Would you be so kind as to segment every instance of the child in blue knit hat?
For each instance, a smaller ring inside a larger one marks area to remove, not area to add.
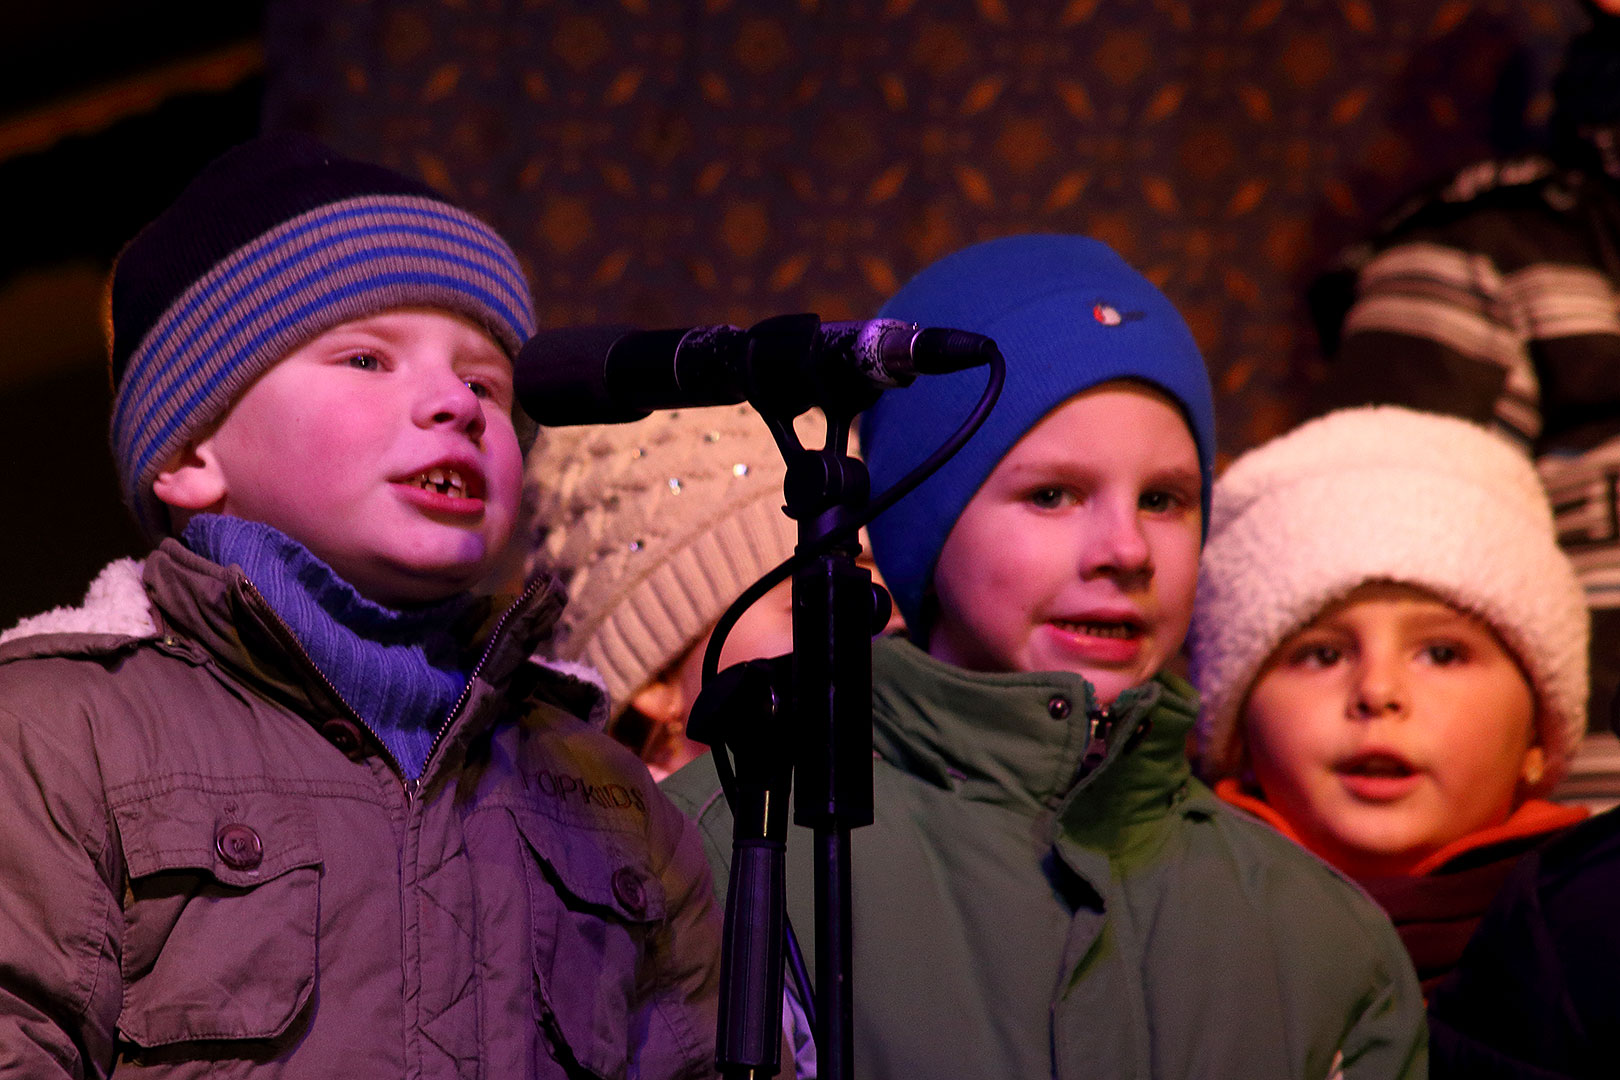
[[[501,601],[480,592],[510,544],[518,516],[526,422],[513,399],[513,357],[534,329],[533,303],[517,256],[489,226],[419,182],[292,135],[270,135],[234,149],[213,163],[119,255],[112,282],[113,450],[126,500],[157,549],[104,570],[80,608],[43,614],[4,636],[0,669],[0,1073],[21,1076],[105,1076],[129,1063],[172,1075],[428,1077],[692,1076],[710,1071],[720,926],[693,828],[657,792],[645,769],[592,722],[599,695],[581,678],[528,660],[556,623],[562,591],[546,578]]]
[[[874,558],[905,616],[911,639],[874,642],[875,825],[853,832],[855,1073],[864,1078],[939,1076],[1386,1078],[1425,1075],[1425,1035],[1420,992],[1402,945],[1377,907],[1329,868],[1216,798],[1190,774],[1184,750],[1198,710],[1194,690],[1164,668],[1179,650],[1191,615],[1215,450],[1210,380],[1189,331],[1166,297],[1103,244],[1079,236],[1009,236],[956,252],[922,271],[882,308],[882,316],[990,335],[1007,358],[1007,383],[991,418],[957,457],[870,527]],[[959,372],[888,393],[862,417],[862,444],[878,491],[910,470],[961,423],[984,386],[982,372]],[[677,773],[665,786],[702,823],[722,872],[730,827],[723,810]],[[813,932],[807,836],[789,842],[790,912],[802,938]]]

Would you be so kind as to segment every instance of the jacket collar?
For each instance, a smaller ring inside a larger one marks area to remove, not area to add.
[[[874,641],[874,747],[877,755],[924,781],[1027,816],[1054,818],[1062,835],[1083,843],[1104,840],[1122,827],[1161,819],[1191,780],[1184,745],[1196,714],[1196,694],[1184,680],[1165,674],[1125,692],[1109,710],[1105,757],[1089,771],[1081,768],[1097,712],[1090,685],[1081,675],[1064,672],[991,674],[969,671],[938,661],[902,638]]]
[[[221,567],[169,538],[146,561],[142,577],[159,623],[181,631],[176,648],[193,648],[199,661],[206,655],[244,682],[264,688],[302,713],[327,713],[345,708],[289,630],[237,567]],[[565,595],[552,578],[536,578],[515,602],[488,601],[471,606],[456,632],[470,644],[469,668],[476,667],[479,697],[498,696],[511,685],[538,643],[547,639],[562,609]],[[581,716],[591,710],[593,687],[558,685],[551,697],[566,705],[583,705]],[[584,682],[571,672],[552,682]]]
[[[1569,827],[1586,819],[1590,813],[1585,807],[1560,804],[1533,797],[1521,803],[1505,821],[1467,834],[1431,853],[1408,869],[1406,876],[1421,877],[1440,872],[1453,862],[1491,847],[1538,836]],[[1311,848],[1298,834],[1287,819],[1260,796],[1247,790],[1237,778],[1228,777],[1215,782],[1214,791],[1219,798],[1255,816],[1305,848]]]
[[[160,633],[142,582],[142,562],[132,558],[123,558],[108,564],[92,582],[82,603],[77,606],[63,606],[25,618],[0,634],[0,642],[8,659],[41,654],[38,646],[64,642],[67,635],[79,638],[137,640],[156,638]]]

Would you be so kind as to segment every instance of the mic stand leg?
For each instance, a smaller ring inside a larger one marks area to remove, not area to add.
[[[763,1080],[780,1070],[785,919],[785,854],[792,758],[778,685],[785,685],[788,658],[747,662],[727,669],[706,685],[695,704],[689,724],[693,737],[714,747],[717,754],[729,750],[735,762],[733,851],[724,918],[719,1026],[717,1032],[717,1066],[726,1080]]]
[[[871,635],[877,614],[871,574],[854,562],[856,546],[836,549],[807,566],[794,579],[794,622],[793,709],[799,741],[795,764],[795,821],[814,830],[816,851],[815,892],[818,919],[816,941],[817,1054],[819,1074],[829,1080],[849,1080],[853,1075],[854,1045],[853,942],[850,840],[851,829],[873,822],[871,711]]]
[[[851,870],[848,828],[818,829],[815,833],[816,862],[815,904],[822,917],[816,937],[818,1069],[831,1080],[843,1080],[853,1074],[853,996],[850,975],[853,963],[852,940]]]

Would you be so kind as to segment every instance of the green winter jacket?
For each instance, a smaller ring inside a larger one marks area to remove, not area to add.
[[[859,1078],[1202,1078],[1364,1080],[1426,1075],[1426,1033],[1421,995],[1406,953],[1387,919],[1361,891],[1290,840],[1222,802],[1190,774],[1183,747],[1197,710],[1194,690],[1170,675],[1125,692],[1110,711],[1094,709],[1085,679],[1069,673],[979,674],[938,662],[904,640],[886,639],[874,649],[875,824],[853,831],[855,1058]],[[663,789],[701,826],[722,897],[731,847],[731,819],[708,755],[666,780]],[[788,844],[789,915],[813,963],[813,850],[810,831],[794,826]],[[1087,771],[1081,761],[1099,717],[1106,732],[1106,757]]]

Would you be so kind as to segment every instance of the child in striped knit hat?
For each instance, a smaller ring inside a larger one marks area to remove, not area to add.
[[[1263,818],[1363,884],[1391,915],[1429,991],[1452,969],[1491,898],[1526,849],[1586,815],[1581,808],[1556,805],[1542,798],[1563,774],[1585,728],[1587,611],[1571,563],[1557,546],[1549,504],[1532,466],[1506,441],[1465,421],[1390,406],[1332,412],[1238,458],[1216,484],[1189,647],[1192,674],[1204,701],[1197,730],[1202,764],[1221,796]]]
[[[228,1060],[237,1075],[396,1077],[706,1074],[711,1069],[720,930],[700,841],[631,755],[598,731],[595,684],[530,659],[563,605],[554,581],[535,578],[516,599],[481,595],[513,539],[521,498],[523,449],[534,431],[513,398],[513,358],[534,329],[532,299],[515,253],[489,226],[419,182],[291,134],[240,145],[210,165],[119,255],[111,287],[112,445],[125,498],[157,550],[104,570],[81,607],[29,619],[0,643],[0,934],[0,1044],[18,1075],[106,1075],[127,1060],[189,1074]]]

